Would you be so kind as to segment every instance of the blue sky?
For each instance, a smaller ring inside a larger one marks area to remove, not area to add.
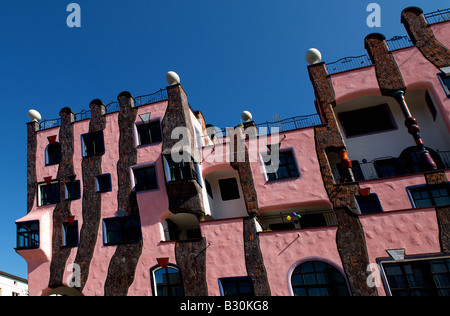
[[[208,123],[221,127],[234,126],[240,122],[240,115],[243,110],[251,111],[256,122],[273,121],[275,114],[284,118],[315,113],[313,90],[308,76],[304,54],[312,46],[321,50],[324,62],[332,62],[341,58],[366,54],[363,41],[366,35],[376,32],[390,38],[396,35],[407,35],[400,21],[400,11],[409,6],[419,6],[426,13],[450,7],[450,0],[423,0],[417,1],[395,0],[304,1],[296,0],[181,0],[161,1],[139,0],[42,0],[0,0],[0,103],[3,113],[1,117],[0,134],[3,153],[0,157],[3,179],[0,184],[2,202],[0,225],[0,270],[27,278],[26,262],[13,251],[16,243],[15,221],[26,214],[26,135],[27,111],[32,108],[38,110],[44,119],[58,118],[60,109],[69,105],[75,113],[87,108],[92,99],[101,98],[105,104],[115,100],[119,93],[126,90],[137,96],[148,94],[166,87],[165,75],[168,70],[177,71],[192,107],[202,111]],[[66,8],[73,1],[81,6],[81,28],[69,28],[66,23],[67,15]],[[366,21],[369,13],[365,10],[371,1],[381,5],[381,28],[368,28]]]

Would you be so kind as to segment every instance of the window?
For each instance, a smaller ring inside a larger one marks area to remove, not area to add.
[[[309,261],[298,266],[294,271],[291,278],[292,289],[295,296],[349,296],[349,294],[346,282],[342,274],[334,267],[326,263],[318,261]]]
[[[66,199],[69,200],[73,200],[80,199],[81,195],[80,190],[80,180],[72,182],[68,182],[65,184],[66,190]]]
[[[170,155],[165,155],[164,157],[166,173],[167,182],[175,181],[180,180],[186,180],[195,179],[200,183],[198,176],[199,172],[198,168],[198,164],[192,160],[189,162],[183,161],[179,162],[175,162]]]
[[[138,141],[139,145],[145,145],[149,144],[158,143],[162,141],[162,138],[160,120],[152,122],[145,124],[140,124],[136,125],[137,132],[138,136]]]
[[[444,73],[440,73],[438,76],[440,80],[444,90],[448,97],[449,95],[450,97],[450,75],[448,75]]]
[[[223,278],[219,279],[219,283],[222,296],[255,296],[253,286],[252,279],[248,277],[237,277],[233,278]]]
[[[391,177],[405,174],[404,166],[401,163],[398,158],[391,158],[387,159],[382,159],[375,161],[374,162],[374,166],[376,171],[379,178]]]
[[[395,262],[383,263],[383,267],[392,296],[450,296],[450,258],[442,258],[444,259],[422,260],[418,260],[402,262]]]
[[[78,246],[79,239],[78,238],[78,221],[73,221],[73,223],[64,223],[63,226],[63,246],[68,247],[74,247]]]
[[[153,272],[153,292],[155,296],[184,296],[183,290],[181,274],[178,268],[173,266],[169,266],[164,268],[160,267],[156,268]]]
[[[391,113],[387,104],[383,104],[377,106],[361,109],[339,113],[339,119],[347,137],[350,137],[382,132],[395,129],[397,128],[392,118]]]
[[[104,220],[105,239],[104,241],[105,245],[112,245],[130,243],[134,243],[139,242],[142,238],[141,233],[140,220],[138,216],[128,216],[126,217],[119,217],[107,219]]]
[[[17,223],[17,249],[30,249],[39,248],[39,221],[33,221],[31,222],[21,223]]]
[[[48,205],[55,204],[60,202],[60,186],[59,182],[53,182],[55,183],[45,184],[47,183],[39,184],[38,186],[39,200],[38,198],[39,204],[39,206],[43,206]]]
[[[363,196],[356,196],[356,198],[360,211],[361,214],[367,214],[378,213],[382,212],[382,208],[379,200],[377,194],[369,194],[367,197]]]
[[[146,167],[137,169],[133,169],[134,176],[135,182],[135,188],[136,192],[150,190],[158,189],[157,176],[156,170],[155,166],[148,166],[150,167]]]
[[[438,206],[450,204],[450,183],[435,185],[428,185],[424,186],[414,187],[407,188],[412,199],[414,208],[420,208]]]
[[[103,133],[102,131],[98,131],[100,132],[96,132],[82,135],[81,137],[82,139],[82,143],[83,157],[90,157],[94,156],[103,155],[105,152]]]
[[[60,143],[56,142],[54,144],[50,144],[46,147],[45,156],[45,165],[47,166],[59,164],[61,159],[61,148]]]
[[[96,177],[96,184],[97,192],[101,193],[110,192],[112,189],[111,179],[111,175],[109,174],[105,174]]]
[[[218,181],[222,198],[223,201],[227,201],[232,200],[239,199],[240,197],[238,185],[236,178],[230,178],[228,179],[222,179]]]
[[[208,180],[205,179],[205,184],[206,190],[211,199],[214,199],[213,195],[212,188]]]
[[[271,159],[265,163],[266,167],[266,170],[268,181],[278,180],[288,178],[292,178],[299,177],[299,173],[295,161],[292,151],[286,151],[282,152],[279,152],[279,163],[278,167],[273,165]]]

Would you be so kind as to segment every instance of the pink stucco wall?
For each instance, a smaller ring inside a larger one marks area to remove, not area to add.
[[[207,222],[200,222],[202,236],[206,238],[208,248],[206,251],[206,275],[209,295],[214,296],[219,296],[220,294],[218,279],[221,278],[247,276],[247,272],[245,264],[245,259],[243,235],[243,222],[242,218],[224,220]]]
[[[337,227],[326,227],[320,228],[290,231],[260,233],[260,245],[267,273],[272,295],[277,296],[288,296],[293,295],[291,284],[292,273],[297,266],[303,262],[313,260],[326,262],[337,268],[343,274],[342,264],[336,244],[336,237]]]
[[[360,216],[360,220],[364,230],[370,263],[376,263],[377,258],[390,258],[385,250],[394,249],[405,249],[406,255],[425,254],[440,253],[439,230],[435,208],[428,209],[419,209],[406,211],[390,212]],[[377,288],[380,295],[386,295],[383,286]]]

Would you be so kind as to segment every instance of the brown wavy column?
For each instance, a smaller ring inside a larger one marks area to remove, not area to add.
[[[30,213],[33,207],[36,195],[37,180],[36,173],[36,163],[37,141],[37,131],[39,131],[39,124],[37,121],[33,121],[27,124],[27,185],[27,214]]]
[[[60,187],[60,202],[56,204],[53,214],[52,252],[52,259],[50,269],[50,274],[49,287],[54,288],[63,285],[63,277],[67,260],[70,254],[71,248],[63,248],[63,223],[67,221],[67,217],[71,215],[70,206],[71,208],[71,201],[65,199],[65,183],[69,181],[69,177],[74,175],[73,159],[74,149],[74,141],[73,130],[74,114],[71,109],[66,107],[60,111],[61,121],[61,125],[59,135],[59,140],[61,147],[61,161],[59,165],[57,176]]]
[[[260,246],[259,233],[258,235],[254,218],[259,210],[257,195],[254,184],[254,181],[249,158],[247,146],[245,144],[245,134],[242,128],[229,129],[230,134],[230,138],[234,137],[234,142],[229,143],[234,145],[234,148],[229,148],[233,158],[230,164],[232,168],[238,171],[241,186],[247,211],[250,217],[243,219],[243,234],[245,258],[247,273],[252,280],[253,285],[256,296],[270,296],[271,292]],[[244,142],[244,146],[238,146],[238,142]],[[256,128],[256,126],[249,126],[249,128]],[[240,153],[238,148],[243,149]]]
[[[432,28],[428,24],[421,9],[416,7],[410,7],[403,10],[401,17],[401,21],[404,25],[410,37],[414,44],[420,51],[426,59],[427,59],[438,68],[444,68],[450,66],[450,50],[435,38]]]
[[[439,236],[442,253],[450,253],[450,206],[441,206],[436,208],[436,212],[439,228]],[[436,171],[427,172],[424,174],[427,184],[430,185],[447,184],[448,182],[447,176],[443,170],[438,170]]]
[[[122,92],[118,97],[120,108],[118,119],[119,123],[119,159],[117,164],[118,182],[118,211],[124,211],[126,216],[139,215],[139,211],[135,192],[132,192],[130,167],[137,163],[137,152],[134,141],[134,126],[137,115],[137,108],[134,107],[134,99],[129,92]],[[109,265],[107,278],[104,286],[105,296],[126,296],[129,288],[134,280],[136,267],[142,251],[143,244],[142,239],[140,242],[129,244],[118,245],[116,251],[111,260]]]
[[[331,168],[329,164],[326,152],[331,148],[345,149],[345,144],[334,114],[333,108],[336,104],[335,95],[331,79],[328,75],[326,67],[324,63],[318,63],[308,67],[309,73],[315,92],[318,106],[321,111],[326,122],[323,126],[315,126],[315,133],[316,151],[318,156],[323,182],[331,202],[338,221],[338,228],[336,238],[337,247],[342,261],[343,267],[353,296],[368,296],[377,295],[377,288],[367,286],[367,276],[366,269],[369,263],[368,255],[364,232],[358,216],[358,212],[354,197],[360,185],[354,182],[341,184],[335,184]]]
[[[82,180],[83,186],[82,209],[83,223],[80,230],[80,238],[78,250],[75,263],[79,265],[81,274],[80,280],[81,286],[78,290],[83,291],[88,278],[90,263],[93,256],[98,234],[101,217],[101,194],[97,193],[96,184],[96,176],[102,175],[102,156],[92,156],[88,157],[83,157],[82,164]],[[97,99],[92,101],[90,105],[91,111],[91,118],[89,124],[89,132],[92,133],[104,130],[106,126],[106,120],[105,118],[106,108],[102,101]]]

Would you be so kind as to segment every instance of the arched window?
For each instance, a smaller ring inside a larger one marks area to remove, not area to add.
[[[52,165],[59,164],[61,159],[61,147],[59,142],[54,142],[56,143],[50,144],[46,147],[45,154],[45,165],[47,166]]]
[[[399,158],[403,164],[406,170],[406,174],[411,174],[418,173],[426,171],[426,168],[421,161],[420,152],[419,148],[417,146],[413,146],[407,148],[401,153]],[[442,169],[443,167],[442,161],[438,153],[433,150],[429,148],[426,148],[430,153],[431,156],[437,165],[438,169]]]
[[[19,223],[17,225],[17,249],[31,249],[39,247],[39,221],[31,221],[33,222]]]
[[[184,296],[181,274],[178,268],[172,265],[168,265],[167,267],[163,267],[159,266],[153,269],[152,272],[153,290],[154,296]]]
[[[347,286],[347,284],[342,274],[334,267],[324,262],[318,261],[309,261],[298,266],[294,271],[291,278],[292,289],[295,296],[350,296]]]

